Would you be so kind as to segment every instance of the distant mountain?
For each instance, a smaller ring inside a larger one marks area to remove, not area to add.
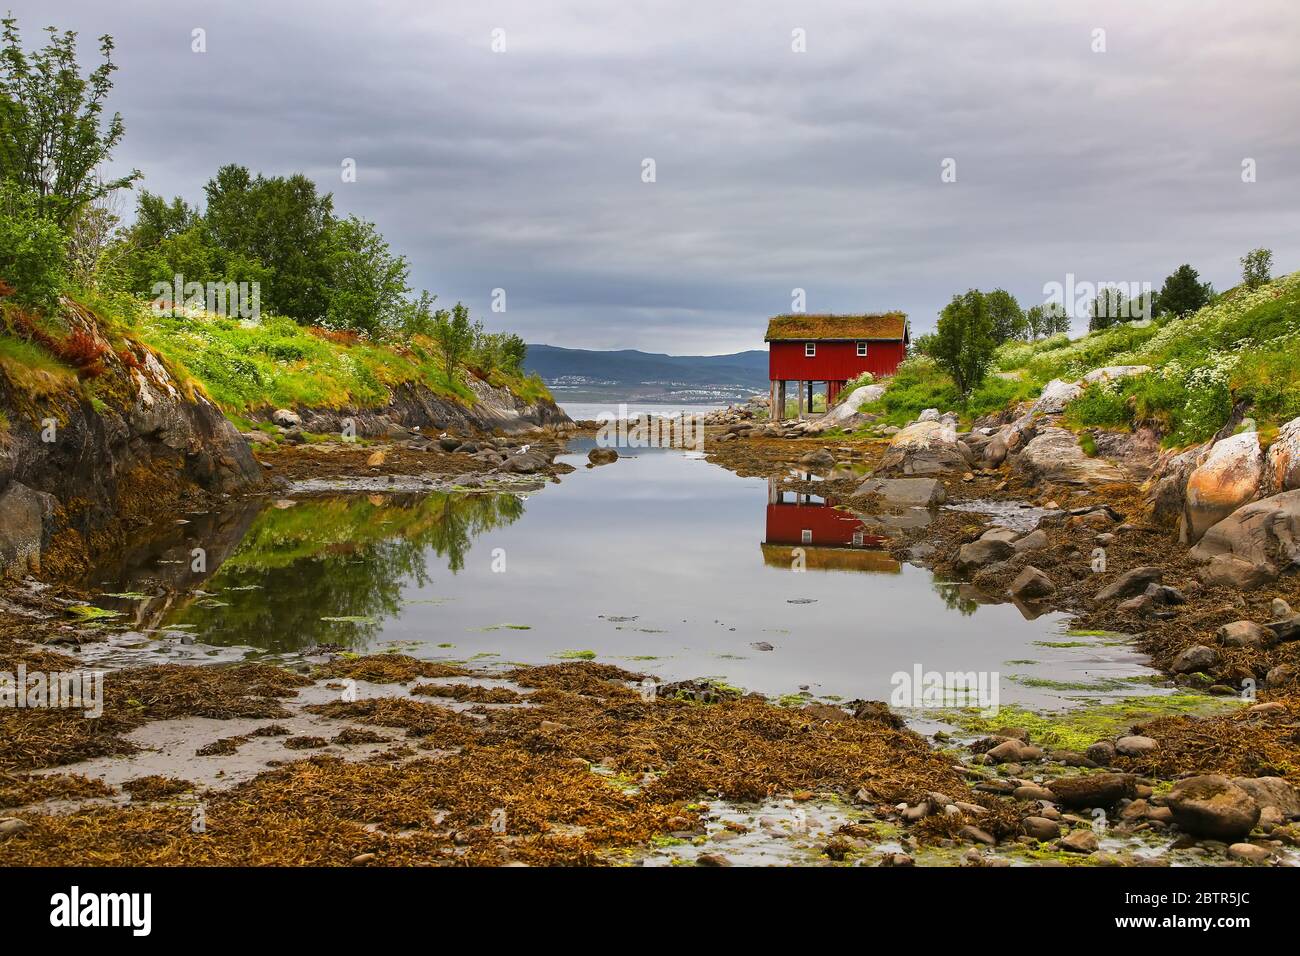
[[[768,391],[768,351],[758,350],[711,356],[676,356],[631,350],[601,351],[564,348],[540,344],[529,344],[525,368],[535,372],[547,383],[557,400],[586,401],[622,400],[627,401],[694,402],[729,401]]]

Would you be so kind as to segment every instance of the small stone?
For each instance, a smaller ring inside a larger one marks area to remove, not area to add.
[[[1095,853],[1099,846],[1096,835],[1090,829],[1081,829],[1073,831],[1059,841],[1058,847],[1065,851],[1086,854]]]
[[[1259,647],[1271,642],[1273,638],[1273,632],[1254,622],[1245,620],[1241,620],[1221,626],[1216,633],[1216,639],[1218,643],[1225,646],[1240,647]]]
[[[1214,649],[1203,645],[1194,645],[1179,653],[1172,663],[1171,668],[1172,672],[1176,674],[1203,672],[1214,666],[1218,660],[1218,654]]]
[[[986,831],[978,827],[971,825],[965,825],[958,832],[958,836],[964,839],[990,846],[995,846],[997,841],[993,836]]]
[[[729,867],[732,865],[729,859],[719,854],[701,854],[696,861],[696,865],[704,867]]]
[[[1116,754],[1116,745],[1110,741],[1098,741],[1087,748],[1086,757],[1101,766],[1109,766],[1113,761]]]
[[[1136,735],[1119,738],[1115,746],[1118,753],[1127,756],[1138,756],[1157,749],[1159,745],[1154,738]]]
[[[1229,846],[1228,853],[1230,857],[1252,863],[1264,863],[1269,861],[1271,854],[1267,849],[1250,843],[1238,842]]]
[[[353,865],[365,865],[373,862],[376,858],[376,853],[368,852],[357,855],[350,860]]]
[[[8,836],[28,829],[31,826],[26,821],[18,818],[2,818],[0,821],[0,836]]]
[[[1060,834],[1060,825],[1053,820],[1040,816],[1029,816],[1022,821],[1022,828],[1026,835],[1040,841],[1047,841],[1059,838]]]

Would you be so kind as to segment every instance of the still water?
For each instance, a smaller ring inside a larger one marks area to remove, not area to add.
[[[778,481],[740,477],[687,451],[640,449],[603,468],[583,468],[588,443],[574,442],[567,458],[579,470],[527,497],[509,494],[319,497],[247,503],[227,513],[188,515],[167,534],[99,571],[100,605],[123,611],[119,622],[158,648],[174,641],[290,654],[325,645],[357,652],[395,649],[418,656],[452,660],[543,663],[588,656],[670,680],[709,676],[776,697],[805,689],[815,697],[888,699],[896,671],[998,672],[1002,701],[1051,706],[1075,699],[1151,692],[1143,659],[1121,640],[1064,635],[1065,617],[1053,613],[1028,621],[1013,604],[976,604],[926,570],[895,562],[882,548],[892,523],[861,520],[821,499],[782,492]],[[189,554],[198,546],[209,556],[205,575],[192,573]],[[804,571],[793,571],[795,553],[803,554]]]

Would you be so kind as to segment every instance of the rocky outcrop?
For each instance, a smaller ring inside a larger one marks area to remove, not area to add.
[[[1281,430],[1268,451],[1265,472],[1265,485],[1268,493],[1279,493],[1285,491],[1300,489],[1300,418],[1296,418],[1282,426]]]
[[[1057,427],[1049,427],[1040,431],[1013,460],[1013,469],[1033,484],[1053,483],[1089,486],[1124,481],[1126,476],[1112,464],[1102,459],[1088,457],[1083,451],[1076,436],[1068,430]]]
[[[1186,449],[1162,452],[1155,461],[1144,486],[1146,504],[1154,521],[1160,525],[1172,526],[1181,521],[1185,509],[1187,483],[1190,476],[1204,461],[1210,450],[1210,444],[1206,443]]]
[[[1240,587],[1256,587],[1275,579],[1280,572],[1300,563],[1300,489],[1285,492],[1245,505],[1211,527],[1189,553],[1190,559],[1204,565],[1200,573],[1207,583]]]
[[[1083,388],[1077,383],[1067,382],[1060,379],[1054,379],[1045,386],[1037,399],[1031,407],[1031,412],[1046,415],[1055,415],[1063,413],[1067,405],[1082,394]]]
[[[299,416],[304,430],[321,433],[340,433],[348,422],[360,437],[385,436],[393,425],[406,429],[447,430],[463,435],[486,433],[523,434],[547,428],[567,429],[573,426],[568,416],[550,398],[528,403],[504,388],[495,387],[470,375],[469,386],[475,397],[475,402],[470,404],[435,393],[421,383],[402,383],[394,387],[387,406],[375,408],[348,407],[337,409],[298,409],[293,412]]]
[[[894,436],[875,474],[879,476],[928,476],[969,468],[973,455],[967,445],[958,440],[956,431],[950,423],[938,420],[911,423]]]
[[[1213,445],[1202,463],[1189,474],[1185,492],[1183,514],[1180,526],[1180,538],[1184,543],[1195,544],[1209,528],[1258,496],[1263,475],[1264,461],[1257,434],[1251,431],[1229,437]]]
[[[824,415],[821,420],[831,425],[838,425],[858,414],[862,406],[879,400],[886,390],[886,386],[882,384],[874,384],[857,388],[842,401]]]
[[[0,442],[0,494],[16,508],[3,533],[0,557],[14,571],[46,558],[55,538],[74,531],[82,540],[63,549],[84,559],[91,535],[119,517],[153,521],[168,501],[193,491],[229,494],[260,485],[263,474],[246,441],[211,401],[176,378],[153,350],[130,338],[110,343],[92,314],[67,300],[62,315],[80,355],[88,357],[75,372],[46,381],[38,393],[14,377],[18,371],[0,371],[0,410],[8,424]]]

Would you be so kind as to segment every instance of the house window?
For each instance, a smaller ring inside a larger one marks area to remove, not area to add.
[[[864,532],[860,530],[853,532],[852,539],[852,545],[855,547],[862,547],[865,542]]]
[[[866,342],[856,342],[856,355],[859,357],[866,357],[868,352],[868,347]]]
[[[812,342],[807,342],[805,345],[805,357],[814,357],[816,353],[816,345]]]
[[[803,529],[801,532],[801,542],[805,544],[811,543],[813,539],[813,534],[811,529]]]

